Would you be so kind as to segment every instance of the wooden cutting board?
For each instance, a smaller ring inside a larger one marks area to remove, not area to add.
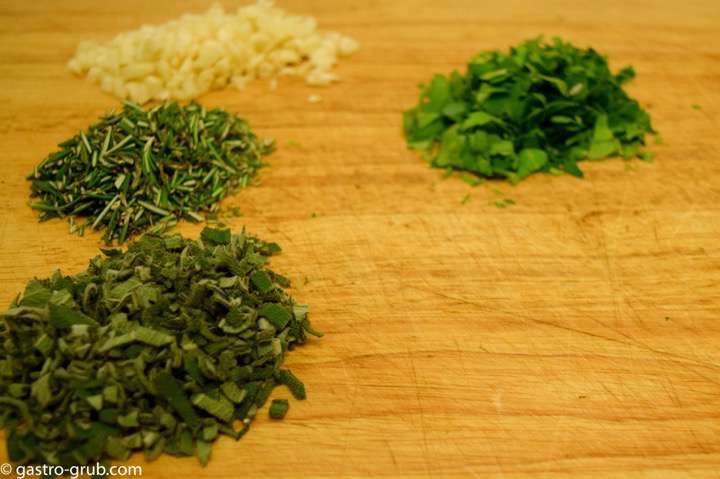
[[[295,280],[294,297],[310,304],[313,323],[328,334],[291,353],[287,362],[308,384],[308,401],[293,402],[286,421],[270,422],[264,412],[240,443],[220,439],[205,470],[193,459],[131,460],[153,478],[241,477],[568,477],[617,478],[720,477],[720,28],[720,4],[717,0],[657,1],[524,0],[480,1],[280,0],[289,11],[316,15],[322,28],[350,34],[361,42],[362,50],[337,68],[343,82],[324,89],[313,89],[296,80],[283,79],[275,92],[263,81],[247,90],[207,94],[200,101],[239,112],[262,134],[276,136],[280,148],[262,174],[262,184],[235,195],[224,204],[240,206],[245,216],[229,221],[285,247],[272,266]],[[537,34],[557,35],[608,54],[615,69],[631,63],[639,74],[629,89],[648,109],[665,140],[652,163],[611,160],[584,164],[586,179],[537,175],[515,187],[498,181],[474,188],[455,178],[444,179],[405,147],[401,132],[401,112],[415,103],[418,83],[460,67],[479,49],[505,48]],[[29,188],[24,175],[61,141],[119,104],[88,81],[72,77],[64,66],[80,40],[112,38],[116,33],[208,8],[206,1],[4,1],[0,2],[0,212],[0,302],[6,305],[31,277],[46,277],[57,267],[70,274],[82,270],[100,246],[99,235],[71,236],[62,220],[40,224],[27,204]],[[180,232],[195,237],[200,228],[183,223]],[[511,197],[517,204],[500,210],[494,202]],[[311,93],[323,97],[319,103],[308,103]]]

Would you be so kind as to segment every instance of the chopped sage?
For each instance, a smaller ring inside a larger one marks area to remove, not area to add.
[[[57,272],[48,279],[32,280],[0,320],[0,426],[5,429],[9,460],[25,464],[81,465],[111,459],[126,460],[134,451],[142,451],[149,461],[164,453],[183,456],[195,454],[203,465],[210,459],[212,443],[222,434],[239,440],[277,385],[286,385],[296,399],[306,399],[305,385],[290,371],[281,367],[286,352],[307,339],[307,334],[322,335],[310,327],[307,305],[296,305],[284,289],[290,281],[266,267],[269,257],[281,248],[243,233],[233,235],[229,230],[205,228],[197,241],[148,233],[123,251],[111,249],[91,261],[86,271],[69,277]],[[279,419],[286,414],[288,402],[272,401],[270,416]]]
[[[288,400],[284,399],[276,399],[271,402],[269,409],[269,416],[274,419],[283,419],[287,413],[289,408],[289,404]]]
[[[306,393],[304,384],[289,370],[285,369],[279,369],[275,371],[275,378],[278,383],[286,385],[295,398],[302,400],[306,399]]]
[[[167,102],[147,110],[127,101],[119,113],[110,112],[86,130],[59,144],[60,150],[51,154],[36,166],[28,178],[31,182],[32,207],[40,211],[40,221],[58,217],[69,219],[71,232],[82,234],[86,228],[104,229],[104,241],[121,243],[134,234],[145,231],[161,232],[173,227],[180,218],[195,222],[206,220],[204,213],[215,214],[219,211],[219,201],[236,190],[247,185],[263,165],[262,158],[274,149],[273,140],[259,140],[242,118],[218,108],[208,110],[194,102],[184,107],[174,102]],[[85,218],[85,222],[76,220],[80,217]]]

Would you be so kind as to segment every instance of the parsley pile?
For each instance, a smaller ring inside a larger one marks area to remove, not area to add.
[[[494,51],[480,53],[469,62],[465,76],[455,71],[449,76],[435,75],[430,83],[422,87],[419,104],[404,114],[404,129],[408,145],[421,151],[433,167],[468,171],[484,177],[505,177],[515,184],[535,172],[567,173],[579,177],[584,176],[576,162],[586,159],[599,159],[619,155],[627,159],[634,157],[650,159],[650,153],[642,151],[645,135],[654,132],[648,113],[623,91],[622,85],[636,75],[632,67],[625,67],[615,75],[610,71],[606,58],[592,49],[580,49],[557,38],[549,45],[538,38],[524,42],[505,53]]]

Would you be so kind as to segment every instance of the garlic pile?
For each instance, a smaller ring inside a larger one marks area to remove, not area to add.
[[[339,56],[349,55],[358,49],[357,41],[335,32],[317,32],[317,22],[313,17],[290,15],[269,0],[259,0],[256,4],[240,7],[235,14],[228,14],[217,4],[204,14],[187,14],[177,19],[158,26],[143,26],[137,30],[119,34],[108,43],[82,42],[68,66],[75,74],[84,74],[100,85],[103,91],[140,103],[152,100],[179,99],[190,99],[211,90],[224,88],[229,84],[240,89],[253,79],[270,79],[273,86],[276,76],[301,76],[310,85],[325,85],[338,79],[331,71]]]

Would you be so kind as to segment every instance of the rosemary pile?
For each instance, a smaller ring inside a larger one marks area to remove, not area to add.
[[[259,140],[244,120],[219,108],[208,110],[194,102],[184,107],[170,101],[146,111],[136,104],[125,103],[121,112],[108,114],[84,131],[59,144],[60,150],[51,154],[38,165],[28,177],[31,182],[31,196],[39,198],[31,206],[41,212],[41,220],[59,217],[69,217],[71,232],[82,234],[87,226],[103,230],[106,244],[116,240],[121,243],[135,233],[144,231],[159,232],[173,226],[180,217],[195,222],[204,220],[202,213],[216,211],[220,200],[238,188],[246,186],[263,164],[262,157],[275,149],[273,140]],[[87,221],[77,222],[77,217],[83,217]]]
[[[266,268],[267,257],[279,251],[279,246],[243,234],[233,235],[227,230],[205,228],[199,241],[148,234],[129,246],[127,252],[111,249],[91,261],[86,271],[71,277],[56,273],[49,279],[31,281],[3,316],[0,331],[0,424],[6,431],[9,460],[28,464],[81,465],[110,458],[125,460],[134,451],[143,451],[149,460],[163,453],[197,456],[204,465],[208,461],[212,442],[221,434],[239,439],[277,384],[285,384],[296,398],[305,399],[305,386],[288,370],[280,367],[286,352],[306,340],[306,334],[321,336],[309,326],[307,306],[295,304],[284,291],[290,281]],[[269,412],[272,418],[282,418],[287,411],[288,401],[276,400]]]
[[[580,177],[584,175],[576,163],[585,159],[595,160],[611,156],[651,158],[651,153],[642,151],[646,134],[654,133],[648,113],[623,90],[623,85],[636,75],[631,67],[625,67],[617,73],[611,73],[606,58],[592,49],[580,49],[557,38],[551,43],[545,43],[539,38],[524,42],[506,52],[492,51],[480,53],[469,62],[465,75],[455,72],[448,76],[436,75],[429,84],[423,87],[418,105],[404,113],[404,131],[409,146],[422,152],[433,167],[470,172],[482,177],[502,177],[516,183],[536,172],[567,173]]]

